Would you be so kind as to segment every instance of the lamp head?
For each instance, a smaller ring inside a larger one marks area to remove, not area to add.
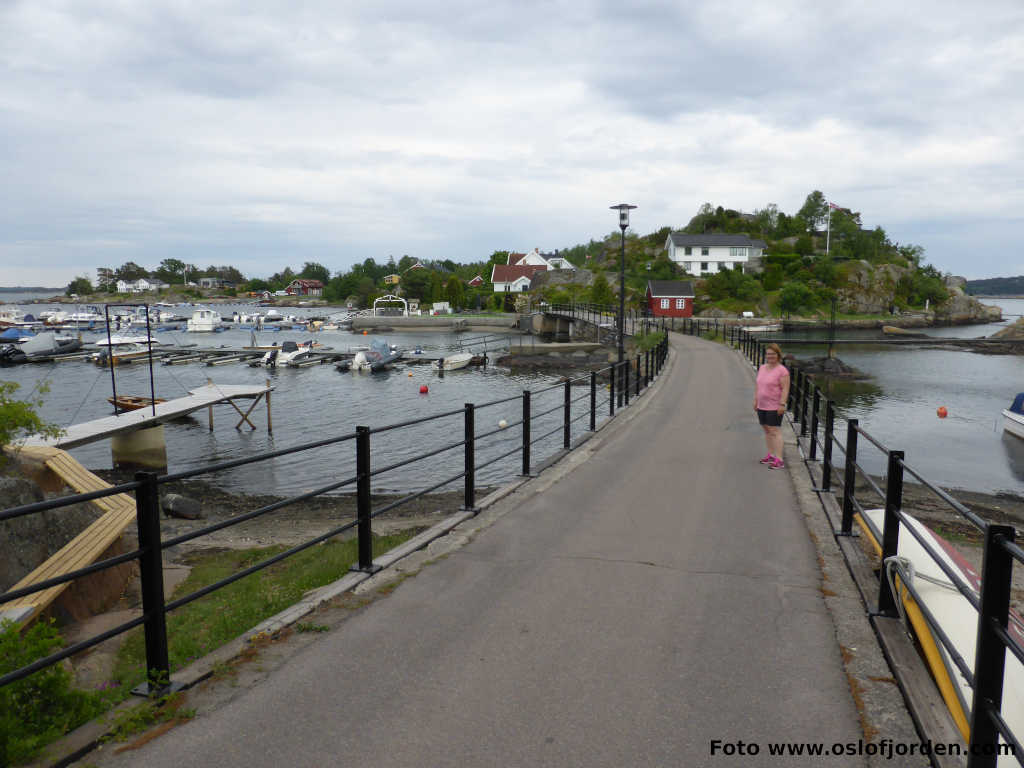
[[[617,205],[610,206],[610,209],[615,209],[619,210],[619,225],[622,230],[628,229],[629,223],[629,211],[636,208],[638,206],[627,204],[619,204]]]

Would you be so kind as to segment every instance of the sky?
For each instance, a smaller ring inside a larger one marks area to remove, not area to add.
[[[393,0],[112,1],[0,0],[0,285],[59,285],[130,260],[153,269],[166,257],[204,266],[229,264],[256,278],[313,260],[340,272],[369,257],[385,263],[390,255],[469,262],[487,258],[495,250],[561,249],[617,231],[616,203],[634,203],[631,226],[639,234],[685,225],[704,202],[750,212],[772,203],[793,214],[815,188],[897,242],[920,244],[937,269],[971,278],[1024,274],[1020,232],[1024,223],[1024,4],[1020,0],[859,2],[575,0],[505,2]]]

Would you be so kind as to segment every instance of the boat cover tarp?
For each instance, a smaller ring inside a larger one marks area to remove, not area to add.
[[[1011,412],[1020,414],[1024,415],[1024,393],[1018,393],[1010,409]]]

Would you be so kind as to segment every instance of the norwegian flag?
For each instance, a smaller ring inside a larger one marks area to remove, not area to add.
[[[830,209],[835,210],[841,210],[843,209],[839,206],[831,202],[828,203]]]

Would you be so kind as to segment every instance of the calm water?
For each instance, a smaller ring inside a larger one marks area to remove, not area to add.
[[[844,362],[872,376],[868,382],[840,387],[834,393],[842,416],[859,419],[861,426],[890,448],[905,451],[907,463],[940,484],[985,492],[1008,491],[1024,494],[1024,441],[1003,433],[1001,412],[1024,387],[1024,357],[986,355],[954,350],[929,350],[867,344],[838,346],[837,353]],[[929,335],[965,338],[989,336],[1017,318],[1011,316],[1005,323],[928,329]],[[866,467],[883,474],[885,461],[874,447],[863,447],[858,457]],[[1024,314],[1024,299],[984,300],[1001,307],[1008,316]],[[823,354],[823,347],[811,347],[788,341],[784,349],[800,357]],[[950,415],[945,419],[937,418],[937,407],[945,405]]]
[[[864,427],[888,446],[906,451],[907,463],[943,485],[990,492],[1009,491],[1024,494],[1024,442],[1002,433],[1000,413],[1024,387],[1024,357],[982,355],[963,351],[923,350],[866,343],[839,347],[841,359],[871,376],[870,381],[838,387],[834,392],[842,417],[858,418]],[[270,377],[276,387],[273,397],[274,435],[266,433],[266,411],[262,403],[252,414],[258,430],[234,430],[238,417],[228,404],[215,408],[215,430],[209,433],[205,412],[166,427],[168,458],[172,472],[351,431],[357,425],[379,426],[462,407],[465,402],[482,403],[535,390],[557,381],[554,376],[539,374],[514,375],[494,367],[451,372],[442,379],[426,366],[407,366],[382,375],[340,374],[331,365],[271,371],[236,364],[214,367],[189,364],[154,367],[157,396],[174,398],[210,379],[221,384],[261,383]],[[84,361],[48,366],[26,366],[4,369],[0,376],[20,383],[25,394],[47,379],[51,386],[42,415],[64,426],[109,414],[110,373]],[[226,472],[216,480],[229,489],[268,492],[304,491],[354,474],[352,448],[346,444],[309,455],[301,454]],[[391,462],[462,439],[462,417],[374,436],[374,461]],[[378,478],[374,486],[386,491],[422,488],[461,470],[461,452],[457,450]],[[219,334],[160,333],[158,337],[169,343],[238,347],[249,343],[249,332],[231,331]],[[379,336],[404,348],[444,349],[457,338],[454,334],[398,333]],[[119,393],[149,394],[149,368],[138,365],[116,369]],[[511,423],[521,418],[519,401],[478,412],[477,434],[496,429],[501,418]],[[515,448],[521,438],[518,426],[484,440],[478,448],[480,462]],[[477,484],[491,484],[508,480],[519,472],[519,457],[515,454],[484,469]],[[87,467],[110,467],[109,446],[102,442],[72,451]],[[928,333],[940,336],[975,337],[991,335],[1006,324],[929,329]],[[344,332],[322,332],[319,341],[343,351],[372,339]],[[859,453],[864,466],[881,474],[885,467],[880,453],[866,447]],[[561,445],[560,431],[534,448],[535,461],[556,451]],[[309,334],[284,331],[260,336],[261,343],[308,339]],[[563,396],[559,390],[535,399],[534,412],[556,407]],[[534,437],[557,428],[561,417],[557,411],[533,426]],[[990,300],[1010,315],[1024,314],[1024,300]],[[800,356],[821,355],[822,347],[786,343],[783,348]],[[574,405],[574,417],[583,414],[586,397]],[[586,426],[586,418],[574,422],[574,436]],[[937,407],[946,406],[949,418],[936,418]],[[21,308],[38,313],[45,306],[32,304]],[[418,395],[421,384],[429,385],[429,395]],[[573,389],[573,398],[585,396],[584,388]],[[289,309],[294,314],[311,314],[315,310]],[[222,314],[229,318],[233,307],[222,306]]]
[[[239,417],[228,403],[214,408],[214,430],[210,433],[205,409],[165,427],[169,471],[180,471],[350,432],[358,425],[377,427],[464,407],[467,402],[479,404],[538,390],[559,380],[551,374],[514,374],[499,368],[469,368],[440,375],[426,365],[409,365],[381,374],[340,373],[330,364],[301,369],[264,369],[236,363],[213,367],[195,363],[176,366],[154,365],[155,395],[169,399],[181,396],[210,379],[219,384],[262,384],[269,378],[276,388],[272,396],[273,435],[266,433],[266,406],[261,402],[250,417],[258,429],[235,430]],[[48,381],[42,416],[62,426],[110,415],[111,371],[83,360],[47,365],[26,365],[3,369],[1,376],[20,383],[23,396]],[[226,489],[265,493],[305,491],[354,475],[354,443],[350,442],[226,471],[215,479]],[[383,466],[463,439],[462,414],[372,437],[375,466]],[[420,489],[462,471],[462,450],[454,450],[376,478],[375,491]],[[317,334],[320,343],[344,351],[378,338],[408,350],[441,351],[460,338],[481,337],[484,333],[396,333],[367,336],[338,331]],[[228,331],[216,334],[160,333],[156,337],[168,344],[239,347],[249,344],[250,331]],[[149,395],[149,366],[137,364],[115,368],[118,393]],[[476,434],[498,429],[500,419],[512,423],[521,419],[521,400],[477,411]],[[478,464],[513,449],[522,440],[519,427],[511,427],[478,443]],[[480,471],[477,481],[479,487],[507,481],[519,472],[521,459],[516,454]],[[70,451],[87,468],[111,468],[109,443],[102,441]],[[533,446],[535,463],[561,448],[561,431]],[[312,334],[288,330],[258,335],[261,344],[311,338]],[[560,411],[535,419],[532,429],[534,438],[558,427],[562,417]],[[561,389],[534,398],[534,413],[557,406],[564,397]],[[586,398],[574,404],[574,417],[584,413]],[[574,423],[574,435],[578,435],[588,422],[582,418]],[[589,393],[589,388],[573,388],[574,399]],[[291,314],[312,314],[314,310],[288,309]],[[430,389],[427,395],[418,393],[422,384]],[[222,307],[223,316],[231,316],[230,308]],[[244,411],[251,401],[239,401]]]

